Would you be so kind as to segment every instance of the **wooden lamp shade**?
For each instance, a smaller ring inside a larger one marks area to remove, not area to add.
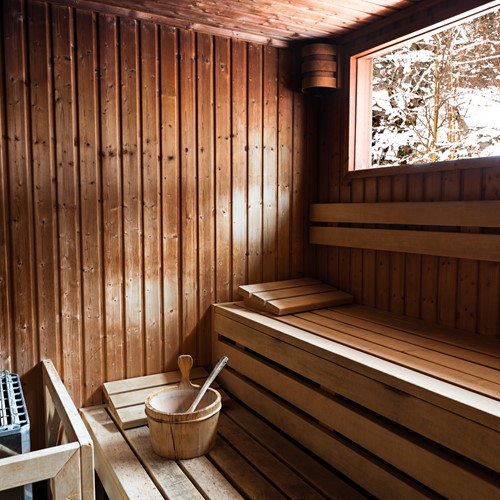
[[[329,90],[338,88],[337,53],[337,46],[325,43],[315,43],[307,45],[302,48],[302,91],[305,93],[321,93]]]

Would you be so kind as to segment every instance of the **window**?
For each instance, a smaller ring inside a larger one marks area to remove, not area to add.
[[[500,155],[500,36],[500,8],[496,9],[418,38],[353,57],[352,66],[354,76],[355,112],[351,114],[351,127],[355,130],[351,152],[351,170],[411,164],[426,164],[440,161]]]

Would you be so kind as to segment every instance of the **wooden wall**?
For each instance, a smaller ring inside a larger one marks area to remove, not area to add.
[[[500,338],[500,267],[498,263],[370,250],[327,248],[322,247],[318,260],[318,274],[325,280],[354,294],[356,302],[482,335]],[[324,105],[321,121],[319,189],[318,202],[378,202],[484,200],[500,200],[500,160],[491,159],[465,163],[471,168],[464,168],[458,164],[448,168],[434,167],[415,169],[408,168],[406,173],[401,173],[402,169],[381,169],[378,173],[358,171],[349,175],[345,170],[347,150],[345,129],[339,116],[346,118],[346,92],[345,88]]]
[[[310,274],[308,249],[303,247],[307,237],[308,204],[316,199],[316,101],[295,90],[297,59],[292,51],[206,35],[155,24],[31,0],[3,0],[1,7],[0,125],[1,133],[0,194],[0,368],[26,374],[42,359],[52,359],[77,405],[100,402],[103,381],[175,369],[178,353],[192,353],[196,364],[209,365],[209,308],[212,303],[238,299],[237,285]]]

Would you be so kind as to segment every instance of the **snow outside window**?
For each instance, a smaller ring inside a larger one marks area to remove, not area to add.
[[[428,163],[465,158],[500,156],[500,8],[453,26],[381,52],[374,51],[369,55],[356,58],[357,70],[356,95],[356,136],[354,169]]]

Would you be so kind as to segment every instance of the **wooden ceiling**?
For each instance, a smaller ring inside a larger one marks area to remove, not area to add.
[[[164,22],[176,27],[278,46],[285,46],[293,43],[314,39],[336,39],[365,25],[397,12],[421,0],[52,0],[56,3],[72,4],[78,7],[88,7],[96,10],[160,22]]]

